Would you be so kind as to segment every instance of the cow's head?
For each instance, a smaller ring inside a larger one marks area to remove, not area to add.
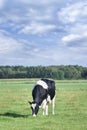
[[[36,102],[32,101],[34,102],[29,102],[30,106],[31,106],[32,114],[35,118],[37,114],[39,109],[39,106]]]

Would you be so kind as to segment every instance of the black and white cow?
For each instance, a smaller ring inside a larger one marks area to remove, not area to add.
[[[52,103],[52,112],[54,115],[55,100],[55,82],[52,80],[46,79],[42,79],[38,81],[37,82],[34,87],[32,91],[32,93],[33,101],[28,103],[31,105],[32,113],[33,116],[36,116],[38,112],[40,107],[42,107],[43,111],[43,115],[48,115],[48,104],[51,103]]]

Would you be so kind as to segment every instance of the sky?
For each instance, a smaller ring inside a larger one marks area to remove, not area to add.
[[[0,0],[0,65],[15,65],[32,66],[36,66],[40,65],[44,66],[55,65],[76,65],[87,66],[87,0]]]

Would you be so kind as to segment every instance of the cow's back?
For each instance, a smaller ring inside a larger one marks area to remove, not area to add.
[[[52,101],[53,97],[54,99],[55,93],[55,88],[56,90],[55,85],[55,81],[54,80],[44,79],[40,79],[43,80],[45,83],[46,81],[46,83],[48,86],[48,95],[50,95]]]

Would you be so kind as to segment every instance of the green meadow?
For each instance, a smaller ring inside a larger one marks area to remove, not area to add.
[[[37,117],[32,117],[31,112],[30,105],[29,107],[28,101],[31,101],[32,99],[31,93],[33,85],[34,85],[37,80],[38,79],[3,79],[1,80],[0,81],[0,130],[87,130],[87,80],[64,80],[62,81],[56,80],[56,94],[55,111],[55,115],[52,115],[51,112],[51,105],[49,105],[49,114],[48,116],[44,116],[42,115],[42,111],[40,108],[40,110]]]

